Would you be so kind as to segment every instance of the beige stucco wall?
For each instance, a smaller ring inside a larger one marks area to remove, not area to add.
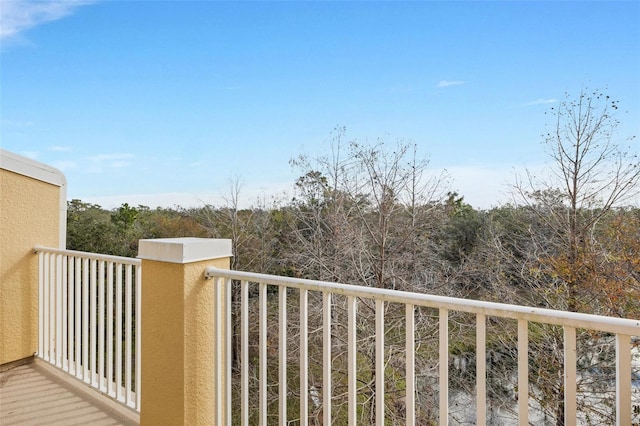
[[[174,425],[210,425],[227,423],[227,401],[222,390],[227,387],[225,371],[230,367],[225,344],[216,348],[216,316],[222,321],[227,318],[229,306],[223,306],[220,312],[216,312],[216,285],[222,285],[218,280],[205,280],[205,271],[207,267],[230,269],[231,241],[193,238],[140,240],[139,256],[142,260],[142,342],[141,425],[169,424]],[[216,411],[216,395],[222,395],[220,411]],[[220,341],[226,343],[226,327],[222,326]],[[219,297],[227,301],[225,287],[221,286]],[[216,369],[216,354],[222,354],[220,369]],[[218,379],[223,380],[218,389]]]
[[[31,356],[37,351],[38,331],[38,270],[37,257],[34,253],[34,246],[39,245],[59,248],[64,238],[61,227],[61,204],[65,203],[64,177],[60,174],[61,185],[44,181],[9,169],[6,152],[2,152],[2,161],[0,169],[0,365]],[[23,163],[18,159],[19,172],[28,173],[30,167],[37,164],[25,159]]]
[[[230,258],[223,258],[185,264],[160,262],[143,259],[142,291],[143,295],[142,318],[142,380],[141,425],[169,424],[182,425],[215,425],[215,413],[212,409],[211,401],[216,395],[213,360],[215,347],[214,310],[214,282],[204,280],[204,270],[210,266],[229,269]]]

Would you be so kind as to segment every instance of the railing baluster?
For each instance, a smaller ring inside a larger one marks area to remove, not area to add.
[[[139,411],[141,403],[141,323],[141,305],[142,283],[142,271],[141,264],[138,263],[136,266],[132,267],[135,272],[135,290],[134,294],[135,300],[135,319],[134,323],[135,339],[135,354],[133,354],[135,365],[134,363],[135,373],[135,406]],[[129,307],[134,302],[129,298],[126,303]]]
[[[287,288],[281,285],[279,288],[279,369],[279,425],[284,426],[287,424],[287,328]]]
[[[449,375],[448,368],[448,358],[449,354],[448,341],[448,310],[440,308],[439,311],[439,403],[440,407],[439,412],[439,425],[448,425],[448,379]]]
[[[332,394],[332,352],[331,329],[332,325],[331,318],[332,313],[331,304],[332,296],[330,292],[323,292],[323,424],[328,425],[332,424],[331,406]]]
[[[415,426],[415,306],[411,304],[406,304],[405,309],[405,319],[406,327],[405,334],[406,380],[406,426]]]
[[[82,272],[82,260],[74,255],[75,289],[75,376],[81,380],[83,375],[82,368],[82,323],[82,303],[83,299]]]
[[[300,292],[300,422],[301,426],[305,426],[308,425],[308,291],[305,289],[301,289]]]
[[[55,276],[56,272],[55,263],[55,255],[49,255],[48,258],[47,281],[48,281],[47,285],[49,292],[49,311],[46,313],[49,318],[49,327],[47,327],[47,336],[49,337],[47,345],[47,361],[55,365],[56,361],[55,354],[56,356],[56,286],[56,280]]]
[[[519,425],[524,426],[528,425],[528,342],[528,321],[520,318],[518,321],[518,421]]]
[[[259,405],[260,410],[259,417],[259,426],[267,426],[267,376],[266,372],[267,364],[267,287],[265,283],[259,282],[259,301],[260,305],[259,310],[259,342],[260,346],[259,351]]]
[[[125,283],[125,299],[127,302],[125,305],[125,403],[128,405],[132,404],[132,323],[133,319],[132,314],[132,307],[130,302],[132,299],[132,285],[133,277],[131,265],[127,265]],[[136,312],[136,317],[138,317],[140,313]]]
[[[59,327],[61,329],[60,348],[60,362],[59,367],[68,372],[69,365],[67,360],[68,354],[68,306],[68,259],[66,255],[60,255],[59,263],[61,280],[61,287],[60,291],[61,301],[60,307],[61,311],[59,315],[60,322]]]
[[[99,261],[98,292],[98,301],[99,305],[98,310],[98,389],[105,390],[104,382],[105,376],[105,261]]]
[[[375,301],[375,327],[376,331],[375,340],[375,392],[376,414],[376,426],[384,426],[385,414],[385,376],[384,371],[385,373],[384,342],[384,301],[377,299]]]
[[[486,316],[483,314],[477,314],[476,317],[476,411],[476,422],[477,426],[482,426],[486,425]]]
[[[60,311],[61,297],[60,292],[61,288],[60,269],[58,266],[59,259],[59,255],[53,255],[51,261],[51,267],[53,283],[52,284],[52,318],[51,322],[52,326],[51,335],[52,340],[51,349],[53,353],[51,358],[54,365],[59,366],[60,364],[60,342],[61,338],[60,319]]]
[[[62,356],[63,340],[62,336],[63,330],[62,323],[63,323],[62,300],[62,291],[63,287],[62,276],[62,255],[55,255],[55,312],[55,343],[54,347],[55,353],[55,364],[58,368],[62,368]]]
[[[348,316],[347,320],[348,332],[348,360],[347,364],[348,374],[348,422],[349,426],[355,426],[357,423],[356,391],[357,393],[356,381],[357,377],[356,348],[357,337],[356,328],[356,323],[357,299],[353,296],[347,296],[347,302]]]
[[[82,363],[83,367],[82,378],[85,382],[90,381],[89,374],[89,353],[90,353],[89,349],[90,345],[89,340],[89,314],[90,288],[90,259],[83,259],[83,304],[82,337],[83,341],[82,346]]]
[[[122,319],[123,311],[122,307],[123,301],[122,297],[123,291],[123,265],[118,262],[116,270],[116,310],[115,333],[115,365],[116,397],[118,401],[123,401],[122,373],[122,342],[123,332]]]
[[[44,258],[45,254],[39,251],[38,256],[38,295],[39,311],[38,309],[39,330],[39,334],[38,355],[44,359],[45,335],[46,331],[45,326],[45,311],[46,307],[45,298],[45,278],[44,274],[45,270],[44,265]]]
[[[244,426],[249,426],[249,354],[249,317],[249,296],[249,285],[248,281],[242,279],[241,284],[241,370],[241,424]]]
[[[74,331],[75,319],[74,315],[75,311],[75,284],[74,280],[75,274],[75,257],[71,256],[67,256],[67,268],[68,284],[67,321],[68,319],[67,328],[67,371],[71,374],[75,374],[75,367],[74,344],[75,340],[74,337],[75,329]]]
[[[564,326],[564,392],[565,426],[576,426],[576,418],[575,414],[577,410],[576,389],[577,385],[576,376],[576,363],[577,359],[576,346],[576,329],[572,327]]]
[[[114,321],[114,266],[113,262],[108,262],[107,265],[107,313],[106,317],[107,325],[107,339],[106,360],[107,364],[106,373],[106,391],[111,396],[115,395],[114,382],[114,373],[113,364],[114,360],[113,353],[114,333],[113,335]]]
[[[97,339],[97,273],[97,260],[90,260],[90,301],[89,299],[90,306],[90,320],[89,318],[90,326],[90,356],[91,358],[89,372],[91,385],[95,387],[96,385],[96,377],[97,355],[98,348]]]
[[[616,333],[616,425],[631,425],[631,417],[632,413],[631,404],[631,336],[623,334]]]

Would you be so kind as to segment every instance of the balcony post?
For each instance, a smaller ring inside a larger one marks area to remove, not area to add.
[[[205,281],[205,269],[210,266],[229,270],[232,253],[231,240],[192,238],[140,240],[138,257],[142,259],[141,336],[142,348],[141,411],[140,420],[142,425],[170,424],[175,425],[210,425],[222,420],[222,424],[230,424],[227,401],[223,400],[217,413],[216,395],[220,393],[226,398],[226,369],[230,367],[226,347],[216,347],[216,341],[226,345],[225,327],[216,326],[216,318],[227,318],[229,306],[221,306],[222,312],[216,312],[216,299],[226,301],[226,286],[216,281]],[[216,364],[216,354],[221,354],[221,361]],[[222,371],[216,371],[217,364],[222,366]],[[216,336],[216,329],[221,331],[221,336]]]

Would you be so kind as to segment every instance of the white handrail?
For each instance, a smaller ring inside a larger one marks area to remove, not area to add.
[[[404,304],[411,303],[417,306],[448,309],[454,311],[473,313],[512,319],[524,319],[531,322],[535,322],[569,326],[607,332],[613,332],[635,336],[640,335],[640,319],[628,319],[554,310],[549,309],[474,300],[400,291],[321,281],[295,278],[221,269],[210,267],[205,270],[205,277],[221,277],[239,280],[245,280],[273,285],[321,292],[372,299]]]
[[[384,394],[385,348],[384,303],[390,302],[405,305],[406,356],[406,424],[415,424],[416,403],[414,341],[416,335],[413,321],[415,306],[439,309],[439,406],[440,424],[448,423],[448,332],[449,312],[462,312],[475,314],[476,342],[480,354],[476,357],[476,411],[478,424],[486,424],[486,387],[487,358],[484,353],[486,349],[486,323],[489,316],[516,320],[518,325],[517,359],[518,363],[517,411],[520,424],[529,424],[529,384],[528,380],[529,322],[563,326],[565,333],[565,415],[567,420],[576,419],[576,378],[575,329],[585,329],[614,334],[616,338],[616,408],[617,424],[631,424],[631,336],[640,336],[640,320],[616,318],[532,307],[406,292],[320,281],[220,269],[211,267],[205,269],[205,277],[240,281],[242,288],[241,302],[242,322],[242,381],[241,385],[242,425],[248,421],[248,388],[246,367],[249,361],[246,355],[248,340],[247,316],[249,299],[248,283],[256,283],[259,289],[260,324],[258,328],[260,347],[258,354],[259,375],[258,380],[260,407],[259,419],[266,423],[267,355],[267,286],[277,286],[280,300],[276,309],[286,309],[286,288],[300,289],[299,358],[307,357],[307,339],[309,324],[307,318],[307,293],[316,292],[323,295],[323,327],[331,328],[330,297],[334,295],[346,296],[347,320],[346,325],[347,367],[348,406],[345,413],[350,425],[359,422],[356,409],[357,377],[357,323],[359,319],[358,300],[375,301],[376,342],[375,353],[375,390],[376,424],[384,424]],[[300,422],[304,425],[308,412],[307,399],[310,395],[307,371],[310,367],[307,359],[300,359]],[[287,350],[287,339],[280,337],[279,395],[286,393],[286,359],[282,359]],[[323,330],[322,364],[324,369],[331,368],[331,330]],[[330,402],[323,400],[323,420],[330,423],[332,414]],[[284,424],[289,420],[281,402],[279,413],[279,423]],[[323,386],[331,386],[331,371],[323,371]],[[287,313],[279,312],[280,322],[279,333],[286,329],[282,326]],[[331,398],[331,389],[323,389],[323,394]]]
[[[108,261],[139,266],[141,265],[141,259],[118,256],[102,254],[89,252],[72,250],[53,248],[42,246],[34,246],[34,253],[40,253],[40,252],[52,254],[58,254],[79,257],[85,259]]]

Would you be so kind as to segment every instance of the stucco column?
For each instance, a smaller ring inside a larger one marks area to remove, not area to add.
[[[190,238],[140,240],[138,257],[142,259],[141,335],[142,353],[141,413],[140,420],[142,425],[211,425],[226,421],[227,413],[217,411],[216,397],[227,385],[225,371],[229,366],[226,357],[226,325],[217,323],[226,319],[230,307],[222,303],[221,312],[216,311],[217,302],[227,301],[226,288],[221,283],[205,279],[205,269],[210,266],[229,269],[232,253],[231,240]],[[220,409],[224,411],[227,401],[222,402]],[[216,371],[216,365],[222,365],[222,371]],[[222,356],[221,361],[216,362],[216,356]],[[216,330],[220,330],[220,336],[216,336]]]

